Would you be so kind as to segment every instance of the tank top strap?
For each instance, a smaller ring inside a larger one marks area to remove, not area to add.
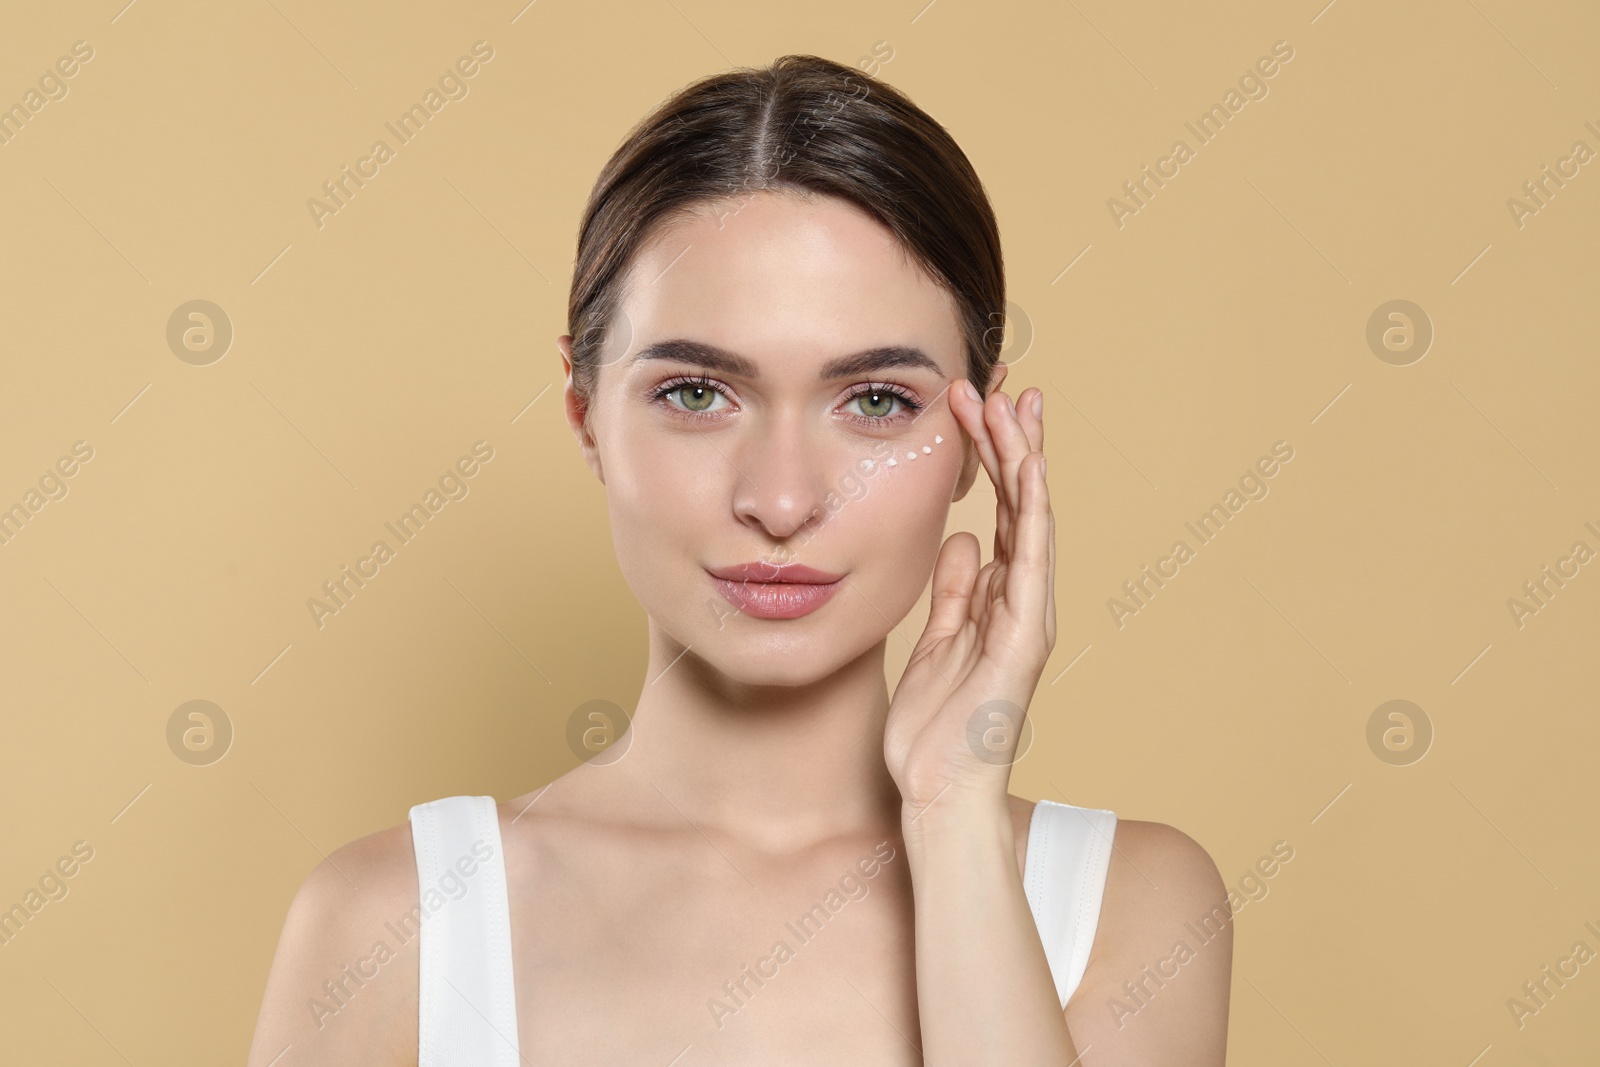
[[[1083,977],[1097,927],[1116,825],[1116,815],[1108,810],[1081,807],[1040,799],[1032,813],[1024,864],[1024,889],[1038,929],[1060,1001],[1064,1007]]]
[[[517,1067],[520,1061],[505,868],[496,802],[489,796],[453,796],[411,807],[410,820],[418,872],[420,912],[418,1067],[447,1067],[467,1063],[489,1067]]]

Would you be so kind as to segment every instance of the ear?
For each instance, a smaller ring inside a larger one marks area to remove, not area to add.
[[[1001,387],[1009,371],[1009,364],[998,360],[991,372],[989,388],[985,393],[985,398]]]
[[[576,390],[572,373],[572,337],[567,333],[557,338],[557,344],[562,358],[563,374],[565,378],[563,393],[564,410],[569,426],[578,442],[585,461],[603,485],[605,480],[597,443],[591,430],[588,419],[590,408]]]
[[[978,454],[976,445],[970,436],[963,430],[961,434],[963,445],[964,457],[962,466],[952,498],[952,502],[961,500],[971,488],[981,467],[981,460]],[[988,390],[984,393],[985,399],[1001,386],[1009,370],[1009,364],[998,361],[991,372]]]

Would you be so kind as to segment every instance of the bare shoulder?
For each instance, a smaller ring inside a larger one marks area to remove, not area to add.
[[[1164,823],[1134,820],[1118,820],[1115,833],[1113,854],[1107,877],[1109,898],[1112,881],[1128,883],[1116,904],[1130,906],[1135,918],[1157,918],[1174,908],[1188,909],[1199,906],[1203,911],[1216,901],[1226,902],[1226,888],[1216,864],[1205,848],[1183,831]]]
[[[409,821],[355,840],[330,853],[303,881],[289,906],[269,975],[248,1062],[249,1067],[265,1067],[292,1046],[295,1065],[362,1063],[415,1065],[417,1061],[419,889]]]
[[[1119,1054],[1151,1066],[1223,1064],[1232,958],[1233,925],[1226,886],[1211,855],[1188,834],[1167,824],[1134,820],[1118,820],[1094,942],[1084,976],[1066,1008],[1069,1026],[1078,1042],[1117,1046]]]

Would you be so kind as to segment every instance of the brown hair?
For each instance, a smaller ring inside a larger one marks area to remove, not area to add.
[[[947,131],[897,89],[849,67],[812,55],[784,55],[764,68],[740,68],[704,78],[671,95],[633,128],[600,173],[588,201],[580,229],[568,311],[575,391],[591,405],[603,346],[632,257],[657,227],[710,203],[765,189],[837,197],[857,205],[890,230],[916,263],[953,295],[966,341],[969,379],[983,395],[1000,353],[1006,303],[1001,245],[992,209],[973,166]]]

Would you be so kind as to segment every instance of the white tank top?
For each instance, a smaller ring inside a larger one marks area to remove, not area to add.
[[[495,798],[487,796],[453,796],[410,808],[422,912],[419,964],[419,1067],[450,1067],[466,1063],[488,1067],[518,1067],[520,1061],[505,871]],[[1024,866],[1024,886],[1061,1004],[1065,1006],[1084,974],[1097,925],[1116,823],[1114,812],[1040,800],[1032,812]]]

